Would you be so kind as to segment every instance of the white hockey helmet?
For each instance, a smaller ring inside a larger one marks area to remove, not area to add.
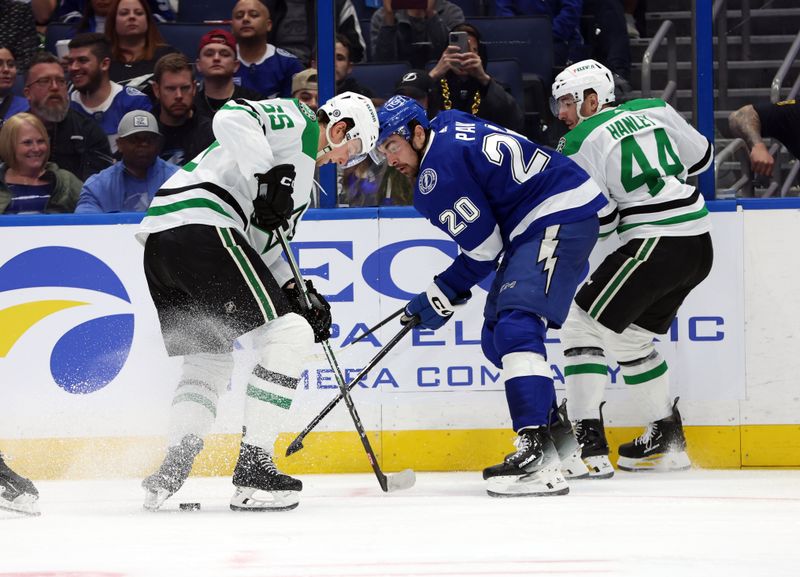
[[[591,88],[597,95],[601,109],[603,105],[615,102],[615,86],[613,76],[610,70],[595,60],[589,59],[573,64],[564,69],[555,79],[552,86],[551,108],[554,114],[558,116],[558,102],[560,98],[568,95],[572,96],[576,105],[579,121],[585,120],[580,111],[585,91]]]
[[[317,154],[318,158],[335,148],[342,146],[359,138],[361,144],[359,152],[350,158],[345,167],[352,166],[362,161],[376,145],[379,133],[379,126],[377,112],[370,99],[362,95],[352,92],[345,92],[329,99],[326,103],[319,107],[319,111],[324,111],[329,120],[326,130],[328,145]],[[349,118],[353,124],[346,134],[342,142],[336,144],[331,141],[331,128],[335,123]]]

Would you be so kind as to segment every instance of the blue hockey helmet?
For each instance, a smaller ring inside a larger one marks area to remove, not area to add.
[[[379,163],[384,160],[383,155],[379,153],[378,149],[384,141],[394,134],[398,134],[407,140],[411,139],[412,132],[408,125],[414,120],[425,129],[429,128],[429,123],[425,110],[413,99],[400,95],[394,95],[378,111],[378,119],[380,127],[376,146],[371,155],[375,162]]]

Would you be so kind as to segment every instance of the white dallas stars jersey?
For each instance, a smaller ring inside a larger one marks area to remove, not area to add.
[[[308,207],[312,186],[318,146],[319,126],[314,113],[304,104],[294,99],[277,99],[254,101],[240,99],[227,102],[214,116],[213,129],[216,141],[164,183],[155,196],[136,236],[143,245],[149,234],[189,224],[199,224],[238,230],[260,254],[280,285],[292,277],[287,265],[280,259],[281,249],[273,234],[253,226],[250,222],[258,187],[256,174],[265,173],[276,165],[292,164],[296,171],[293,195],[294,207],[292,230],[287,236],[292,237],[298,221]]]
[[[710,231],[710,221],[703,197],[686,179],[707,169],[713,162],[713,148],[707,139],[686,122],[671,106],[658,99],[637,99],[603,111],[582,122],[565,136],[559,144],[559,150],[588,172],[609,197],[609,205],[600,212],[601,236],[607,236],[616,229],[623,243],[632,239],[662,236],[692,236]]]

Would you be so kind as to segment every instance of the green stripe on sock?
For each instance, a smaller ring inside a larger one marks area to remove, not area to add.
[[[202,405],[210,411],[215,418],[216,416],[216,406],[212,401],[201,395],[196,393],[183,393],[174,397],[172,404],[174,405],[181,402],[193,402]]]
[[[246,394],[250,397],[273,404],[284,409],[289,409],[292,403],[292,399],[280,396],[257,388],[251,385],[248,385]]]
[[[624,383],[630,385],[637,385],[652,380],[665,374],[668,368],[666,360],[656,367],[650,370],[640,374],[631,376],[623,375]]]
[[[565,366],[564,375],[565,376],[584,374],[594,374],[607,375],[607,366],[593,363],[583,363],[585,364],[569,365]]]

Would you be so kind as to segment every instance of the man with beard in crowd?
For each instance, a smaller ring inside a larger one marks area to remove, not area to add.
[[[24,95],[28,99],[31,113],[38,117],[46,127],[50,139],[51,147],[50,160],[84,181],[90,176],[110,166],[113,162],[108,140],[100,125],[93,120],[70,108],[70,103],[67,92],[67,84],[62,66],[55,56],[47,52],[40,52],[33,57],[25,79]]]
[[[194,71],[190,62],[182,53],[172,53],[164,56],[158,60],[154,68],[153,83],[153,91],[158,101],[158,105],[154,111],[158,119],[158,126],[164,139],[161,158],[178,166],[182,166],[194,158],[215,141],[211,120],[195,113],[193,103],[196,90]]]
[[[112,151],[116,152],[117,131],[121,118],[131,110],[151,110],[152,106],[149,98],[137,89],[132,87],[124,87],[110,80],[109,71],[111,60],[111,47],[107,38],[100,33],[87,33],[78,35],[69,42],[69,52],[67,57],[68,69],[75,90],[72,94],[72,108],[86,116],[94,119],[99,123],[106,134]]]

